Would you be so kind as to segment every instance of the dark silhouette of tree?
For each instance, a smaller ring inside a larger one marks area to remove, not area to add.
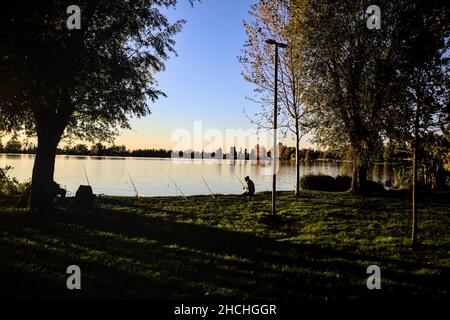
[[[112,145],[106,149],[106,155],[109,156],[125,156],[129,155],[129,151],[127,149],[125,145],[118,146],[114,145]]]
[[[62,137],[73,137],[90,141],[110,141],[118,132],[118,128],[129,128],[129,116],[142,117],[150,113],[146,100],[154,101],[164,93],[157,89],[153,74],[164,69],[164,62],[173,50],[173,36],[181,29],[183,21],[171,24],[159,8],[175,6],[177,0],[145,0],[127,1],[119,0],[77,1],[81,11],[81,29],[69,30],[66,24],[68,16],[67,9],[71,2],[59,0],[5,2],[0,11],[0,97],[0,131],[13,132],[25,132],[28,136],[36,135],[38,143],[32,177],[31,207],[42,211],[52,207],[52,185],[57,147]]]
[[[106,154],[106,146],[105,146],[101,143],[97,143],[91,146],[91,155],[98,156],[105,156]]]
[[[158,149],[137,149],[139,150],[134,150],[130,152],[130,155],[134,157],[141,157],[160,158],[170,158],[172,155],[172,150]],[[180,151],[181,155],[181,157],[184,153]]]
[[[22,150],[22,143],[15,137],[13,137],[7,142],[4,148],[4,151],[7,153],[20,153]]]
[[[90,153],[90,151],[88,147],[84,144],[77,144],[72,148],[68,148],[67,150],[69,154],[76,155],[89,155]]]

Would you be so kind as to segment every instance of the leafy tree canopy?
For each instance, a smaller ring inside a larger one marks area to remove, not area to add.
[[[117,132],[117,128],[129,128],[129,116],[141,117],[150,114],[147,101],[153,101],[163,94],[156,86],[153,74],[164,69],[164,61],[173,50],[173,35],[180,30],[183,21],[172,23],[160,12],[160,8],[174,6],[177,0],[101,0],[95,1],[81,0],[76,3],[81,8],[81,29],[68,29],[66,23],[69,16],[66,9],[73,2],[60,0],[28,1],[5,2],[0,13],[1,46],[0,55],[0,130],[8,132],[24,131],[31,136],[50,127],[57,132],[64,131],[65,136],[93,141],[111,139]]]

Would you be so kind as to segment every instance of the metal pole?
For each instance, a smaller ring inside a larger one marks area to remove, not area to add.
[[[275,216],[276,214],[276,175],[278,156],[277,133],[277,125],[278,103],[278,59],[279,61],[278,54],[278,44],[275,44],[275,74],[274,109],[274,130],[273,153],[273,174],[272,197],[272,215]]]

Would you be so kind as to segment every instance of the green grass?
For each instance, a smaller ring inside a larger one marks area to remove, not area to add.
[[[207,196],[190,197],[190,202],[179,198],[131,198],[103,197],[93,209],[78,209],[71,200],[66,207],[67,211],[47,216],[37,216],[25,210],[14,209],[10,200],[0,200],[0,297],[16,298],[175,299],[215,299],[226,298],[249,299],[265,299],[342,300],[401,297],[419,297],[448,299],[450,287],[450,208],[447,195],[421,197],[419,211],[419,239],[421,246],[415,250],[409,248],[410,226],[410,204],[407,196],[399,194],[365,197],[342,193],[329,193],[304,191],[298,200],[289,193],[280,193],[278,205],[279,215],[275,220],[270,218],[271,196],[267,193],[258,194],[250,200],[237,196],[218,195],[215,199]],[[73,264],[80,265],[82,273],[82,290],[75,292],[66,289],[66,267]],[[382,290],[369,291],[366,286],[366,268],[373,264],[380,266],[382,274]]]

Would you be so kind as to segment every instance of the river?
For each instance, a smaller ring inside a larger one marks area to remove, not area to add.
[[[139,194],[145,196],[171,196],[178,195],[182,192],[187,195],[209,194],[208,186],[214,193],[229,194],[235,194],[243,192],[240,180],[249,175],[255,183],[258,192],[271,190],[272,182],[272,171],[270,162],[245,161],[241,160],[206,160],[112,157],[89,157],[60,155],[56,157],[55,172],[55,181],[68,190],[69,195],[73,195],[80,184],[87,184],[87,178],[95,193],[119,196],[132,196],[136,194],[133,182]],[[20,181],[24,181],[31,178],[34,159],[34,155],[24,155],[0,154],[0,168],[9,165],[13,167],[12,175]],[[311,173],[316,174],[322,173],[333,176],[349,173],[351,169],[348,163],[335,161],[316,161],[301,164],[301,176]],[[293,190],[295,185],[295,161],[281,161],[278,168],[277,182],[279,190]],[[393,177],[393,169],[385,164],[374,164],[369,170],[369,179],[383,183]]]

